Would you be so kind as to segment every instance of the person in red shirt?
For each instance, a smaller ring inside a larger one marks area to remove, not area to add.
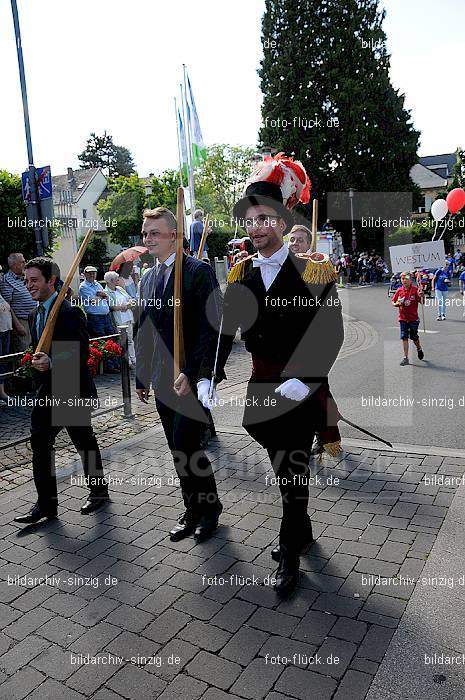
[[[422,349],[418,335],[419,320],[418,311],[418,303],[424,303],[424,296],[412,282],[410,274],[402,273],[401,278],[402,286],[396,291],[391,303],[399,309],[400,337],[403,344],[404,357],[400,364],[402,366],[409,364],[409,339],[413,341],[417,349],[418,359],[424,360],[424,353]]]

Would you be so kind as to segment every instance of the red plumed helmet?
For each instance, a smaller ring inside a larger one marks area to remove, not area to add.
[[[283,204],[287,209],[291,209],[299,202],[306,204],[310,201],[311,183],[303,165],[300,161],[294,161],[293,157],[285,156],[283,152],[273,156],[265,156],[263,160],[256,166],[246,182],[246,187],[253,183],[260,182],[268,182],[279,186],[281,190],[283,199]]]

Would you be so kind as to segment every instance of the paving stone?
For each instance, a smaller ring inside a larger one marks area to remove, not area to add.
[[[200,700],[240,700],[239,697],[230,693],[226,693],[217,688],[210,687],[202,696]]]
[[[72,677],[67,680],[67,685],[73,688],[80,693],[82,693],[86,698],[90,697],[94,698],[93,693],[109,679],[118,672],[121,666],[115,663],[101,663],[97,665],[87,664],[79,667]],[[97,654],[96,657],[108,659],[108,654]],[[73,666],[71,670],[75,671],[77,667]]]
[[[283,672],[279,678],[275,686],[276,690],[281,691],[285,694],[291,689],[294,697],[300,700],[309,700],[309,688],[311,688],[315,699],[322,700],[330,700],[337,686],[336,680],[310,670],[305,670],[294,667],[288,667]]]
[[[226,659],[217,656],[205,651],[201,651],[188,665],[186,669],[189,674],[201,680],[203,680],[225,690],[231,687],[231,686],[240,674],[242,670],[239,665]]]
[[[277,606],[277,611],[302,618],[308,611],[318,596],[318,592],[310,589],[297,587],[295,595],[285,599]]]
[[[305,616],[295,629],[291,637],[309,643],[318,644],[322,643],[337,620],[336,616],[314,610],[310,610]]]
[[[394,631],[381,626],[371,625],[357,653],[357,656],[376,662],[381,662],[392,638]]]
[[[368,526],[366,530],[363,533],[358,542],[378,545],[382,545],[388,537],[390,532],[388,528],[377,526]]]
[[[364,605],[364,611],[375,613],[395,618],[400,618],[405,610],[406,602],[399,599],[384,595],[374,594],[374,593],[369,596]]]
[[[243,666],[249,664],[267,640],[269,635],[262,631],[245,625],[235,633],[222,649],[220,655]]]
[[[313,658],[317,649],[317,645],[304,643],[300,640],[290,639],[280,636],[271,636],[260,650],[259,655],[266,658],[268,656],[267,662],[272,663],[271,657],[274,664],[278,663],[277,657],[280,657],[279,663],[283,665],[290,664],[304,668],[308,667],[310,658]]]
[[[0,669],[10,675],[14,674],[20,669],[27,665],[45,649],[49,646],[49,642],[33,635],[17,643],[9,644],[10,648],[0,658]]]
[[[389,528],[404,529],[409,525],[409,520],[405,518],[398,518],[390,516],[380,515],[376,515],[372,521],[373,525],[377,525]]]
[[[114,610],[119,606],[118,601],[101,596],[96,599],[89,602],[76,613],[72,616],[72,621],[78,623],[87,627],[91,627],[104,619]]]
[[[146,597],[143,601],[139,603],[137,607],[154,615],[159,615],[172,605],[176,600],[184,594],[182,590],[165,584],[153,593]]]
[[[131,632],[123,631],[119,636],[109,642],[105,647],[105,651],[127,660],[132,657],[136,658],[142,656],[150,657],[156,654],[160,647],[160,644],[156,643],[152,640],[147,639],[140,634],[137,635]]]
[[[410,548],[409,544],[400,543],[396,542],[386,542],[381,548],[377,556],[379,559],[390,562],[401,564],[404,560]]]
[[[76,692],[67,686],[53,679],[48,679],[30,695],[28,695],[28,700],[81,700],[84,696]]]
[[[383,626],[391,629],[395,629],[398,625],[399,619],[363,610],[359,613],[358,619],[371,623],[375,625]]]
[[[144,636],[154,641],[162,644],[167,642],[181,630],[191,619],[189,616],[182,612],[169,609],[162,614],[144,630]]]
[[[105,622],[106,622],[126,630],[134,632],[139,632],[145,628],[153,619],[153,615],[149,613],[131,606],[124,605],[120,605],[105,618]]]
[[[314,670],[325,675],[340,679],[344,674],[349,664],[357,649],[357,646],[351,642],[331,637],[330,635],[324,642],[318,650],[318,656],[321,657],[321,663],[317,666],[315,666]]]
[[[402,530],[391,530],[389,535],[388,540],[389,541],[401,542],[411,544],[415,538],[415,534],[411,532]]]
[[[216,652],[223,647],[231,638],[231,634],[222,629],[216,627],[210,623],[205,623],[197,620],[193,620],[184,627],[178,634],[179,637],[192,643],[196,644],[207,651]],[[256,630],[251,630],[251,633],[258,635],[264,634]],[[238,633],[244,630],[249,628],[243,627]],[[231,658],[234,662],[237,659]],[[229,658],[228,654],[224,655]]]
[[[311,610],[321,610],[336,615],[342,615],[348,617],[356,617],[362,606],[362,602],[359,600],[355,600],[347,597],[329,593],[322,593],[313,605]]]
[[[69,651],[66,651],[57,645],[53,644],[43,651],[31,661],[31,665],[45,675],[59,681],[65,680],[76,671],[76,666],[71,665],[71,655]],[[41,647],[44,648],[44,643]]]
[[[381,561],[377,559],[367,558],[361,558],[355,566],[355,570],[359,572],[376,575],[376,576],[393,577],[399,572],[399,565],[395,563]]]
[[[331,629],[331,637],[334,637],[356,643],[360,643],[367,631],[367,625],[363,622],[343,617],[339,617],[335,625]]]
[[[106,645],[118,636],[121,632],[120,628],[105,622],[100,622],[93,627],[89,629],[77,640],[72,642],[70,649],[75,653],[95,655],[105,649]]]
[[[246,602],[235,599],[236,600],[229,601],[211,620],[211,624],[227,630],[231,632],[235,632],[245,623],[255,610],[256,606]]]
[[[243,697],[255,699],[263,697],[271,689],[283,670],[283,666],[279,665],[274,665],[266,662],[266,659],[260,658],[252,661],[242,673],[231,688],[231,691]]]
[[[25,613],[17,620],[10,625],[4,628],[5,633],[9,636],[20,641],[24,639],[55,616],[50,611],[38,608]]]
[[[337,552],[331,558],[328,563],[322,571],[323,574],[337,576],[344,578],[350,573],[357,561],[357,557]]]
[[[55,595],[55,591],[52,587],[46,586],[37,586],[27,591],[14,600],[11,604],[13,607],[24,612],[27,612],[41,605],[45,601]]]
[[[158,698],[158,700],[180,700],[184,698],[191,700],[197,700],[201,695],[203,699],[208,696],[202,694],[207,688],[207,684],[201,681],[195,679],[184,674],[181,674],[172,681]],[[230,697],[229,695],[224,697]]]
[[[375,676],[378,670],[379,666],[377,662],[370,661],[366,659],[360,658],[357,656],[353,658],[351,663],[350,668],[356,670],[366,673],[372,676]]]
[[[45,680],[45,676],[36,670],[28,667],[17,671],[4,682],[0,686],[0,696],[1,700],[21,700],[27,697],[29,698],[31,693]]]
[[[131,664],[127,664],[107,681],[108,687],[121,695],[125,698],[132,700],[152,700],[160,695],[166,686],[166,683],[155,675],[147,672]]]
[[[214,616],[221,609],[221,605],[202,596],[192,593],[188,593],[177,599],[173,604],[174,608],[182,611],[196,618],[203,620],[207,620]]]
[[[299,621],[299,618],[263,608],[258,608],[248,620],[249,625],[271,633],[289,636],[295,628]]]
[[[352,541],[345,541],[339,546],[338,552],[353,555],[357,557],[367,557],[369,558],[377,556],[380,549],[380,547],[375,545]]]
[[[373,677],[365,673],[349,669],[344,676],[333,699],[334,700],[364,700],[367,692],[373,680]]]

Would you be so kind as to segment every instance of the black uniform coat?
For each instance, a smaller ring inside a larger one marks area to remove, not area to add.
[[[296,445],[305,442],[305,432],[313,436],[313,431],[323,429],[327,421],[325,401],[321,402],[321,390],[329,397],[328,374],[339,353],[344,337],[341,307],[334,282],[324,285],[308,284],[301,278],[308,262],[290,252],[268,291],[263,284],[260,267],[253,268],[252,259],[244,261],[245,273],[240,281],[229,284],[225,294],[223,330],[216,376],[219,381],[225,377],[224,366],[231,350],[235,332],[240,327],[246,348],[252,355],[253,369],[248,388],[243,424],[250,434],[264,446]],[[299,379],[310,387],[311,393],[304,401],[296,402],[276,394],[274,389],[289,378]]]
[[[185,360],[181,370],[194,385],[199,378],[211,378],[221,309],[221,294],[217,280],[211,266],[190,256],[183,255],[182,274],[182,319]],[[140,389],[149,389],[151,384],[156,394],[173,385],[174,317],[174,268],[171,272],[163,294],[161,308],[156,304],[154,299],[157,270],[155,266],[142,277],[140,284],[140,319],[136,342],[136,386]]]
[[[52,368],[45,372],[34,371],[34,377],[37,388],[37,398],[42,400],[47,397],[55,399],[52,409],[47,411],[34,409],[32,420],[43,422],[50,420],[52,425],[71,426],[88,425],[90,421],[90,408],[92,403],[96,401],[97,393],[87,362],[89,355],[89,336],[84,315],[80,309],[72,306],[67,300],[63,300],[55,324],[49,356],[51,357]],[[35,350],[38,342],[36,324],[37,309],[29,315],[29,321],[33,350]]]

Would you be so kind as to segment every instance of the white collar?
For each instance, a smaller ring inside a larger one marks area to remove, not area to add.
[[[268,261],[277,262],[281,266],[283,265],[288,256],[289,252],[287,246],[283,244],[283,246],[278,250],[270,256],[268,257],[263,256],[259,251],[257,255],[258,259],[263,259]]]
[[[174,263],[176,255],[176,252],[173,252],[164,262],[164,263],[167,268],[171,266]],[[161,264],[159,260],[158,259],[158,268]]]

